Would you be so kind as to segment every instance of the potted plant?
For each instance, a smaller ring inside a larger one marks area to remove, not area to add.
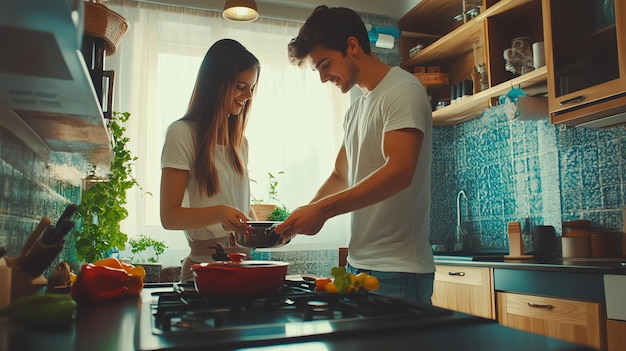
[[[73,234],[73,238],[75,242],[76,257],[85,262],[95,262],[109,255],[112,251],[125,249],[125,245],[128,239],[127,234],[121,231],[120,224],[128,215],[126,208],[127,200],[126,191],[139,184],[132,172],[133,163],[137,160],[126,147],[130,138],[123,136],[126,129],[123,125],[130,117],[130,112],[114,112],[108,126],[111,137],[111,142],[113,157],[110,167],[110,172],[105,180],[96,178],[94,172],[87,178],[76,214],[78,222]]]
[[[131,262],[134,265],[139,265],[143,266],[146,272],[145,282],[159,282],[159,274],[162,268],[162,263],[160,263],[159,258],[164,252],[167,247],[164,242],[155,239],[142,233],[141,235],[128,241],[132,255]]]
[[[268,203],[262,198],[252,196],[252,206],[259,220],[277,221],[281,221],[287,218],[289,212],[283,203],[281,203],[278,197],[278,186],[279,182],[277,176],[284,174],[284,171],[280,171],[275,174],[268,172],[269,185],[268,196],[270,203]],[[256,182],[253,178],[251,181]]]

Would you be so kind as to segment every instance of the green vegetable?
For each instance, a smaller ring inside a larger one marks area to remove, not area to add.
[[[290,213],[285,206],[286,205],[281,205],[277,207],[276,207],[267,220],[270,221],[284,221],[290,214]]]
[[[334,282],[336,288],[338,293],[346,293],[352,282],[352,279],[350,275],[346,270],[345,267],[339,266],[331,268],[331,274],[334,278],[333,282]]]
[[[11,319],[32,327],[39,328],[57,329],[67,327],[74,321],[77,308],[77,304],[69,294],[39,293],[22,297],[13,301],[11,304],[0,310],[0,315],[9,315]]]

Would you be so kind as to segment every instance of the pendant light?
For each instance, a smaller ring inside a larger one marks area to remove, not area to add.
[[[258,17],[258,12],[256,2],[253,0],[226,0],[224,10],[222,14],[225,19],[236,22],[250,22],[256,20]]]

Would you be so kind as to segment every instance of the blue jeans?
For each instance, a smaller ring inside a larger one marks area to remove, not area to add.
[[[431,297],[433,292],[434,273],[427,273],[423,274],[417,273],[393,272],[386,272],[362,269],[358,269],[347,263],[346,270],[350,273],[357,274],[363,272],[376,277],[380,284],[380,288],[375,292],[384,295],[399,298],[410,301],[430,305],[432,305]]]

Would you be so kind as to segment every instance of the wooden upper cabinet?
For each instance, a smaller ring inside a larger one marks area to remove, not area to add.
[[[510,90],[512,85],[519,86],[529,95],[543,94],[547,91],[546,82],[546,69],[542,68],[522,74],[512,74],[505,69],[504,50],[511,47],[512,40],[518,37],[528,37],[531,43],[543,41],[542,0],[466,0],[466,10],[480,4],[480,10],[475,17],[459,21],[454,18],[462,13],[462,0],[424,0],[412,10],[400,19],[399,26],[403,34],[399,39],[402,68],[413,73],[416,66],[439,66],[441,72],[449,73],[449,86],[426,87],[434,105],[440,99],[450,98],[452,85],[471,79],[472,72],[482,63],[485,70],[483,85],[485,85],[481,92],[433,112],[433,125],[454,125],[479,116],[489,105],[490,99],[506,93]],[[410,49],[419,44],[424,48],[412,57],[409,53]]]
[[[600,118],[626,112],[626,2],[621,0],[543,0],[542,7],[544,16],[546,59],[549,73],[548,78],[550,118],[553,124],[579,125],[593,120],[592,124],[610,126],[614,119],[608,118],[599,121]],[[623,123],[626,119],[622,119],[615,124]]]

